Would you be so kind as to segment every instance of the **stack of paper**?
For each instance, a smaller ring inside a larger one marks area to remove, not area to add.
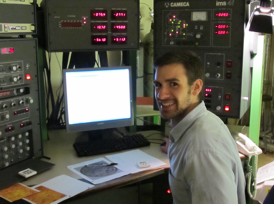
[[[273,185],[274,185],[274,162],[271,162],[261,167],[257,170],[257,174],[256,178],[257,188],[256,186],[257,191],[256,195],[254,199],[262,203]]]
[[[94,184],[98,184],[121,177],[125,175],[131,174],[147,170],[156,169],[167,165],[162,161],[138,149],[129,151],[118,153],[119,154],[108,155],[103,158],[100,158],[68,166],[68,168],[77,174],[90,182]]]

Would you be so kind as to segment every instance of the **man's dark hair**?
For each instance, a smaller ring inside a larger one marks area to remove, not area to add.
[[[203,67],[202,63],[200,59],[194,52],[186,50],[187,51],[175,52],[168,52],[156,59],[155,64],[155,68],[167,65],[172,64],[178,63],[183,65],[186,70],[186,72],[188,80],[188,84],[191,86],[196,79],[201,79],[204,83],[204,74]],[[201,91],[199,95],[199,100],[203,100],[203,92]]]
[[[159,67],[171,64],[178,63],[183,65],[186,70],[189,85],[193,85],[192,84],[196,79],[200,79],[204,80],[203,75],[203,68],[202,63],[200,59],[194,52],[190,51],[184,51],[180,52],[168,52],[156,59],[155,63],[155,67]]]

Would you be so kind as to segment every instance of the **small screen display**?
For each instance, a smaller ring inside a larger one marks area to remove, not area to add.
[[[194,21],[205,21],[209,20],[207,18],[207,12],[205,11],[194,11],[196,12],[192,12],[191,15],[191,20]]]
[[[126,44],[127,42],[127,37],[125,36],[112,36],[112,43],[115,44]]]
[[[127,23],[112,23],[111,31],[114,32],[126,32],[127,30]]]
[[[229,24],[221,23],[219,24],[215,24],[215,34],[218,35],[229,35],[230,31],[230,26]]]
[[[107,35],[92,35],[91,40],[92,45],[105,45],[109,42],[108,41]]]
[[[111,10],[111,18],[114,20],[127,20],[127,10]]]
[[[229,29],[230,28],[229,24],[216,24],[215,27],[217,29]]]
[[[107,23],[91,23],[91,31],[94,32],[101,32],[99,33],[103,32],[107,32],[108,31],[108,27]]]
[[[217,20],[218,18],[221,19],[230,19],[231,17],[231,12],[227,10],[223,11],[216,11],[214,14],[214,16]]]
[[[216,33],[214,34],[221,35],[228,35],[229,33],[229,31],[225,30],[219,30],[214,32]]]
[[[108,16],[107,14],[107,10],[91,10],[91,19],[96,20],[107,20]]]

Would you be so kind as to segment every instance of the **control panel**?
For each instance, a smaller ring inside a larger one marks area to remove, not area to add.
[[[226,117],[240,117],[241,113],[240,108],[242,85],[243,56],[244,36],[245,1],[221,0],[200,0],[180,1],[154,0],[154,59],[168,51],[189,50],[193,51],[199,55],[204,65],[205,79],[204,98],[207,108],[219,116]]]
[[[36,14],[35,16],[36,10],[36,0],[0,0],[0,37],[7,36],[15,35],[19,35],[36,34]]]
[[[92,0],[81,0],[77,1],[73,0],[47,0],[42,3],[44,13],[47,38],[47,51],[80,51],[124,49],[137,49],[139,44],[139,0],[128,0],[114,1],[108,0],[104,1]]]
[[[37,69],[37,43],[36,39],[29,39],[0,39],[0,169],[7,167],[33,157],[38,157],[42,155],[40,114],[39,93],[39,77]]]

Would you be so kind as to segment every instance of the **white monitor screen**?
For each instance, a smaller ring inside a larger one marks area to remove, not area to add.
[[[71,69],[63,70],[65,104],[66,128],[70,131],[84,131],[119,127],[126,126],[130,126],[133,124],[132,95],[131,71],[130,67],[106,67],[104,68]]]

